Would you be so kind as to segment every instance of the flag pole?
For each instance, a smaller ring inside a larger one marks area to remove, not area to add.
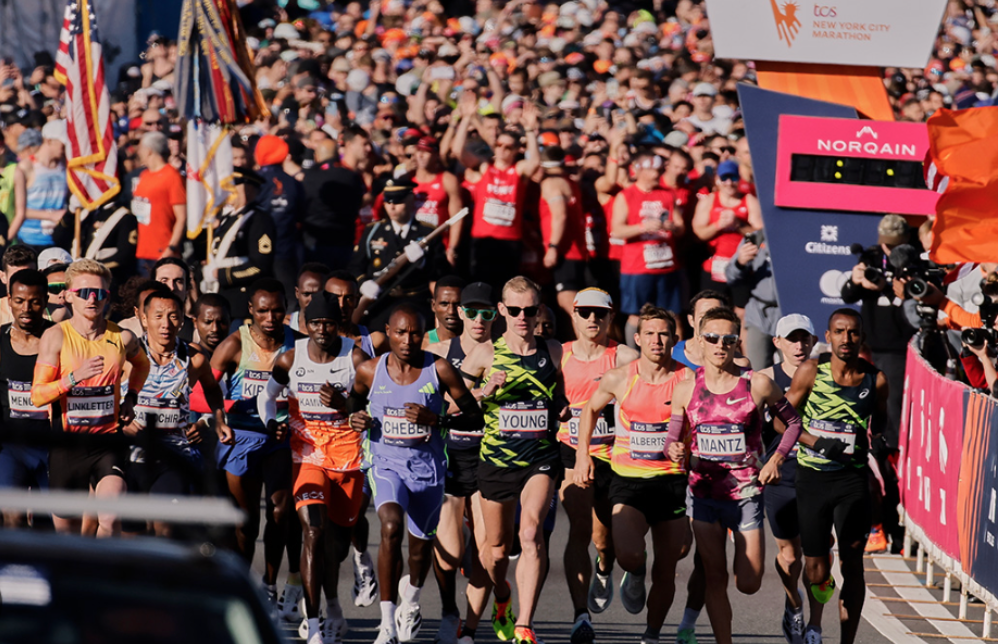
[[[72,253],[74,259],[79,259],[81,254],[81,216],[82,208],[78,207],[75,211],[74,218],[74,235]]]

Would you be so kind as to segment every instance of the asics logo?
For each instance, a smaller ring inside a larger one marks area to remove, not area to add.
[[[869,395],[870,391],[869,389],[863,389],[860,393],[858,397],[860,398],[858,399],[863,399]]]

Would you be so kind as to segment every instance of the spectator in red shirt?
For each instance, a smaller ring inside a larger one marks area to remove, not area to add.
[[[140,163],[146,167],[139,176],[138,182],[133,192],[132,211],[138,221],[138,240],[136,253],[140,274],[149,275],[152,267],[161,257],[181,257],[181,247],[187,220],[185,186],[179,172],[167,162],[169,151],[167,137],[160,132],[147,132],[142,138],[137,152]]]

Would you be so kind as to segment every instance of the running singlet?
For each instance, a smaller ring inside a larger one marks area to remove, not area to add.
[[[360,338],[360,347],[362,351],[372,358],[375,357],[375,350],[369,330],[364,325],[357,325],[358,331]]]
[[[500,170],[495,166],[490,164],[478,183],[475,184],[474,195],[475,207],[471,232],[473,238],[490,238],[504,240],[519,241],[523,238],[522,225],[523,216],[522,209],[523,189],[521,179],[514,164],[504,170]]]
[[[447,429],[446,442],[448,450],[462,450],[479,449],[484,430],[465,430]],[[460,373],[466,355],[460,341],[460,336],[453,338],[450,342],[445,359]]]
[[[104,356],[104,371],[99,375],[80,382],[58,400],[53,406],[53,417],[59,417],[63,431],[100,434],[116,432],[118,427],[119,407],[119,390],[126,351],[121,329],[114,322],[108,321],[105,333],[101,338],[91,341],[79,334],[68,320],[60,323],[63,333],[58,379],[81,367],[89,358]]]
[[[618,406],[618,420],[611,455],[611,467],[616,474],[626,477],[647,479],[665,475],[682,474],[686,472],[684,463],[676,463],[666,456],[664,449],[671,413],[671,401],[676,384],[692,377],[693,372],[678,363],[671,378],[663,383],[651,384],[641,379],[638,371],[639,361],[636,360],[628,365],[628,383],[626,391]]]
[[[363,433],[354,431],[350,428],[347,413],[324,406],[320,399],[320,388],[328,382],[347,396],[352,388],[356,373],[352,353],[355,341],[342,337],[340,351],[330,363],[316,363],[308,355],[308,338],[296,340],[294,362],[289,374],[288,396],[289,422],[292,432],[290,438],[293,462],[314,465],[327,470],[340,471],[355,471],[361,468]]]
[[[416,210],[415,219],[435,228],[449,220],[449,196],[443,184],[444,173],[440,172],[429,181],[420,183],[413,175],[413,180],[416,185],[414,190]],[[443,236],[445,247],[449,240],[447,236]]]
[[[679,340],[672,350],[672,359],[677,362],[693,370],[697,369],[700,365],[694,365],[686,355],[685,348],[688,340]]]
[[[611,340],[609,345],[598,359],[587,362],[581,361],[573,355],[573,342],[567,342],[563,344],[562,372],[565,383],[565,394],[568,399],[572,416],[569,421],[561,423],[557,434],[558,440],[566,445],[573,447],[578,444],[578,436],[582,409],[597,389],[602,375],[608,370],[616,366],[617,343]],[[610,461],[611,449],[614,439],[614,406],[611,404],[606,406],[597,421],[592,434],[589,453],[593,457]]]
[[[185,432],[191,423],[190,400],[190,352],[188,344],[177,338],[174,357],[165,365],[158,364],[150,351],[147,339],[143,338],[140,342],[149,359],[150,370],[142,389],[139,393],[135,411],[135,421],[143,429],[149,427],[153,418],[158,437],[165,439],[166,444],[191,457],[199,453],[197,449],[189,444]]]
[[[868,436],[869,420],[876,408],[876,381],[879,371],[864,360],[865,375],[860,384],[854,387],[848,387],[837,384],[834,380],[831,370],[830,354],[822,354],[819,359],[813,388],[804,407],[802,415],[804,430],[817,438],[831,438],[846,442],[845,455],[850,457],[849,466],[861,469],[867,467]],[[824,471],[845,469],[845,464],[825,459],[802,444],[797,455],[798,466]]]
[[[244,324],[239,329],[241,344],[240,361],[235,371],[228,379],[228,399],[234,401],[228,413],[229,424],[235,429],[261,432],[265,432],[265,428],[258,414],[256,398],[263,392],[270,377],[273,366],[278,356],[294,347],[295,339],[295,332],[288,325],[283,326],[284,337],[283,344],[274,351],[267,351],[258,346],[252,337],[249,324]],[[282,422],[287,420],[287,402],[283,395],[278,400],[277,421]]]
[[[644,233],[625,241],[621,261],[621,274],[668,274],[678,269],[674,246],[675,240],[671,231],[660,231],[653,233]],[[673,192],[657,188],[645,193],[636,184],[624,189],[617,197],[625,199],[627,204],[627,225],[638,226],[646,219],[655,219],[664,223],[671,220],[673,209]]]
[[[507,346],[505,338],[500,337],[494,344],[493,366],[483,375],[483,382],[487,381],[493,372],[503,371],[507,373],[505,383],[495,394],[480,401],[485,417],[485,425],[480,454],[481,460],[498,467],[525,467],[558,457],[559,452],[551,431],[554,415],[551,407],[557,382],[557,368],[544,341],[538,341],[536,353],[526,356],[514,354]]]
[[[369,392],[368,412],[373,419],[366,446],[370,464],[389,468],[403,479],[433,485],[443,483],[446,473],[446,457],[441,432],[434,427],[412,423],[406,419],[405,403],[420,404],[439,416],[443,412],[445,403],[434,363],[438,356],[424,351],[424,361],[419,375],[413,383],[401,386],[393,380],[387,370],[388,353],[379,358]]]
[[[713,254],[703,262],[703,269],[715,282],[726,283],[725,269],[736,252],[739,244],[743,238],[742,233],[737,230],[728,230],[718,234],[708,242]],[[714,225],[720,218],[722,213],[727,210],[733,211],[735,216],[734,226],[745,225],[748,221],[748,214],[747,197],[743,197],[735,207],[727,207],[721,204],[719,196],[715,194],[709,216],[709,223]]]
[[[751,393],[752,370],[744,369],[734,388],[726,394],[713,394],[706,386],[703,367],[695,371],[696,383],[686,412],[691,431],[691,469],[689,483],[692,496],[717,500],[735,500],[753,497],[761,493],[762,489],[758,482],[758,475],[762,465],[762,419]]]
[[[22,355],[13,350],[11,343],[11,323],[0,328],[0,406],[2,406],[2,425],[0,425],[0,436],[9,438],[15,436],[38,436],[51,430],[48,407],[38,408],[31,403],[31,388],[37,355]],[[47,329],[51,324],[46,323],[43,328]]]
[[[571,199],[565,200],[566,219],[558,250],[562,257],[566,260],[583,261],[587,258],[585,220],[582,210],[582,197],[580,188],[575,182],[569,181],[572,193]],[[551,210],[547,201],[542,196],[539,201],[538,215],[540,220],[541,233],[546,245],[551,238]]]

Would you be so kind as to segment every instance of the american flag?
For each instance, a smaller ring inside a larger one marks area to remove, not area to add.
[[[85,209],[92,210],[113,198],[121,190],[117,175],[117,148],[113,134],[109,94],[105,81],[103,59],[93,0],[68,0],[65,12],[56,62],[55,77],[66,86],[67,124],[68,143],[66,151],[67,161],[67,176],[70,189]]]

